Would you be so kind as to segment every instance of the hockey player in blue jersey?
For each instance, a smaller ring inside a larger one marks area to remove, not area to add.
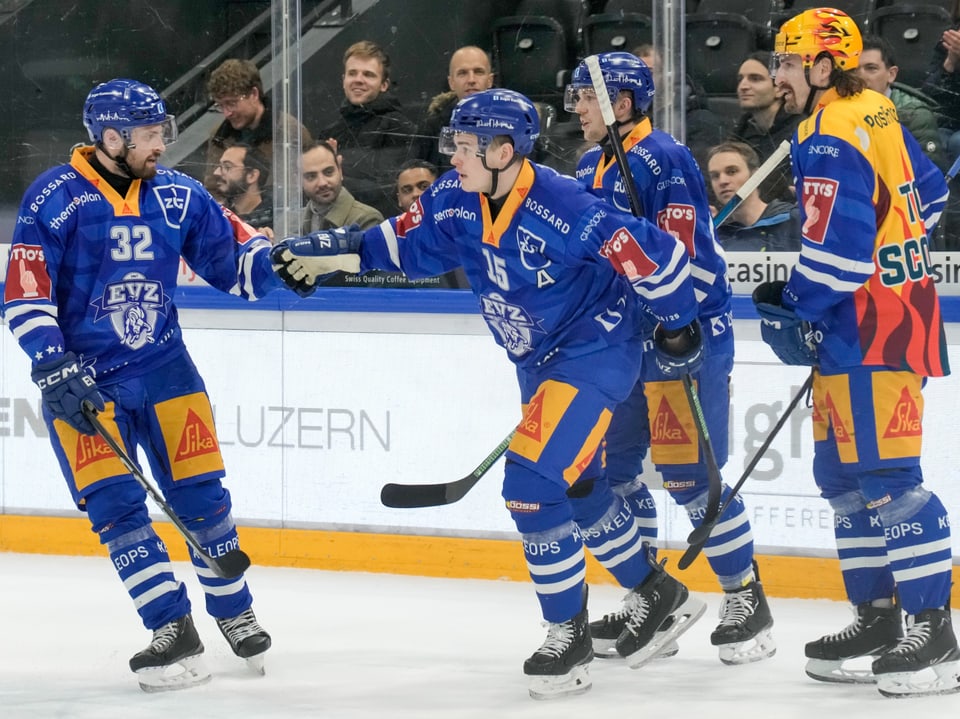
[[[585,691],[591,684],[586,665],[593,657],[586,605],[584,546],[592,551],[623,586],[630,589],[632,611],[617,647],[632,666],[645,662],[650,627],[663,627],[661,641],[669,641],[689,626],[688,593],[647,557],[630,506],[612,493],[602,474],[600,444],[617,403],[627,397],[640,372],[644,324],[655,324],[655,359],[675,375],[694,370],[701,358],[700,330],[686,252],[676,240],[644,220],[622,214],[578,186],[575,181],[527,160],[540,127],[536,111],[528,98],[509,90],[495,89],[477,93],[459,103],[441,137],[441,150],[451,155],[453,170],[440,177],[405,213],[363,233],[343,229],[283,240],[274,251],[301,292],[311,287],[316,279],[313,261],[338,252],[359,252],[361,268],[399,270],[411,277],[431,276],[462,266],[493,336],[516,366],[523,415],[506,456],[503,496],[522,538],[524,554],[549,633],[544,643],[523,665],[535,699]]]
[[[10,329],[32,362],[32,377],[42,391],[43,413],[53,447],[78,508],[84,510],[125,586],[146,628],[153,631],[152,642],[129,661],[144,691],[176,690],[211,678],[202,661],[203,646],[193,623],[186,587],[174,575],[166,548],[152,527],[144,491],[94,430],[80,407],[88,400],[99,410],[99,419],[132,458],[142,446],[153,474],[170,505],[213,557],[239,545],[228,492],[220,482],[225,473],[207,393],[184,345],[173,299],[181,254],[197,274],[222,291],[253,300],[281,285],[269,262],[270,242],[216,203],[197,181],[157,163],[167,144],[176,139],[176,123],[154,89],[134,80],[116,79],[94,87],[85,101],[82,117],[93,145],[74,149],[69,163],[43,172],[24,194],[10,251],[3,310]],[[235,653],[262,673],[262,656],[272,641],[253,614],[251,594],[243,577],[220,580],[195,556],[193,562],[210,613]]]
[[[725,258],[715,238],[703,177],[689,149],[668,134],[653,128],[647,114],[655,93],[651,70],[638,58],[626,52],[610,52],[597,57],[643,216],[680,240],[689,255],[706,351],[702,367],[693,375],[719,467],[723,467],[728,455],[729,376],[733,366],[734,344],[729,285]],[[695,422],[681,380],[664,374],[650,355],[644,363],[642,377],[627,400],[615,410],[606,438],[607,474],[614,493],[627,500],[647,541],[655,547],[657,535],[657,508],[642,475],[642,462],[648,448],[665,487],[697,527],[702,522],[709,486],[707,465],[699,446]],[[754,563],[752,532],[743,501],[738,495],[703,550],[724,591],[719,623],[711,635],[711,644],[718,646],[720,660],[731,665],[757,661],[773,655],[777,651],[770,632],[773,621]],[[565,95],[565,109],[578,115],[585,140],[600,143],[583,153],[576,171],[577,180],[586,188],[627,213],[631,210],[626,187],[613,151],[586,62],[581,62],[575,69]],[[627,611],[621,609],[591,624],[598,654],[609,650],[621,632]],[[661,649],[661,656],[676,653],[675,644]],[[654,350],[649,342],[645,346],[648,356]]]

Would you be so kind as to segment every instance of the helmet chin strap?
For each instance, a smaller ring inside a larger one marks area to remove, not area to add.
[[[123,147],[123,151],[122,155],[112,156],[102,141],[99,146],[107,157],[117,165],[120,170],[130,178],[137,178],[137,176],[126,161],[127,154],[134,145],[124,142]]]
[[[804,74],[805,80],[810,90],[810,92],[804,106],[803,115],[808,116],[811,114],[815,100],[818,91],[824,91],[830,89],[830,85],[823,87],[814,85],[810,80],[810,68],[804,68]]]
[[[516,162],[521,160],[523,157],[515,153],[507,165],[502,168],[492,168],[487,165],[485,153],[481,157],[481,161],[484,168],[491,173],[492,177],[490,193],[480,193],[486,195],[490,199],[496,195],[499,178],[501,172],[507,169]]]

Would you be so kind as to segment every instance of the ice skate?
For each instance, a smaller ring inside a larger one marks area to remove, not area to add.
[[[722,600],[719,613],[721,621],[711,635],[711,644],[719,647],[719,658],[724,664],[735,665],[756,662],[772,656],[776,653],[776,647],[770,631],[774,621],[758,575],[755,580],[738,590],[726,591]]]
[[[949,609],[928,609],[920,612],[914,617],[908,617],[906,633],[897,645],[883,653],[873,662],[872,667],[880,693],[888,697],[920,696],[952,693],[960,691],[960,653],[954,633]]]
[[[856,607],[856,620],[837,634],[827,635],[805,645],[805,654],[808,660],[805,670],[808,676],[819,681],[843,683],[871,683],[876,681],[870,664],[856,659],[868,657],[876,657],[896,646],[903,635],[899,607],[876,607],[864,602]]]
[[[582,610],[573,619],[560,623],[545,623],[548,629],[547,637],[541,647],[524,662],[524,674],[530,678],[529,690],[530,696],[535,699],[549,699],[563,696],[580,694],[589,690],[592,684],[588,666],[593,657],[592,645],[587,610],[587,588],[584,587]]]
[[[131,670],[137,674],[140,687],[144,692],[156,692],[182,689],[208,682],[212,678],[202,659],[204,647],[194,626],[192,616],[188,614],[178,619],[170,622],[155,630],[150,645],[133,656],[129,663]]]
[[[599,620],[590,623],[590,627],[595,657],[602,659],[622,659],[616,647],[617,640],[625,628],[628,611],[624,603],[616,612],[609,613]],[[653,659],[665,659],[676,655],[680,648],[675,640],[670,640]]]
[[[631,668],[638,668],[657,656],[696,622],[706,609],[706,603],[690,594],[686,586],[666,573],[663,568],[666,560],[659,564],[649,559],[653,570],[647,578],[624,598],[624,610],[627,614],[624,628],[616,642],[616,649]]]
[[[251,607],[234,617],[223,619],[217,618],[216,623],[227,640],[235,654],[246,661],[251,670],[261,675],[265,674],[264,663],[264,653],[271,647],[271,637],[259,624]]]

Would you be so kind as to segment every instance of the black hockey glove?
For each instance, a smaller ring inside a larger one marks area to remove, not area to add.
[[[753,294],[753,300],[761,320],[761,338],[768,345],[782,362],[789,365],[808,366],[816,365],[818,361],[813,329],[810,323],[798,317],[794,311],[782,306],[782,294],[786,283],[782,281],[764,282],[756,288]]]
[[[93,376],[88,369],[82,368],[74,353],[68,352],[59,358],[38,363],[34,366],[31,377],[41,390],[43,404],[54,417],[65,422],[78,431],[84,434],[92,435],[97,432],[81,410],[84,401],[88,400],[101,412],[105,406]]]
[[[701,327],[699,320],[695,319],[689,325],[673,330],[665,329],[662,325],[658,325],[654,332],[654,347],[657,366],[664,375],[671,378],[677,378],[683,375],[695,373],[702,364],[704,351]]]

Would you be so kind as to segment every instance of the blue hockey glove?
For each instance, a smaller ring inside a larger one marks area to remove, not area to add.
[[[756,288],[753,294],[753,300],[761,320],[761,337],[783,363],[790,365],[809,366],[816,365],[818,361],[813,329],[810,323],[798,317],[794,311],[782,306],[782,293],[786,283],[779,281],[763,283]]]
[[[37,363],[34,367],[31,377],[41,390],[43,403],[54,417],[65,422],[81,433],[91,435],[97,432],[81,410],[84,401],[88,400],[101,412],[105,406],[93,376],[88,369],[82,368],[74,353],[68,352],[58,359]]]
[[[695,320],[688,325],[678,329],[668,330],[661,325],[657,326],[654,332],[654,347],[657,366],[664,375],[671,378],[677,378],[683,375],[695,373],[702,366],[704,351],[701,327],[699,320]]]

